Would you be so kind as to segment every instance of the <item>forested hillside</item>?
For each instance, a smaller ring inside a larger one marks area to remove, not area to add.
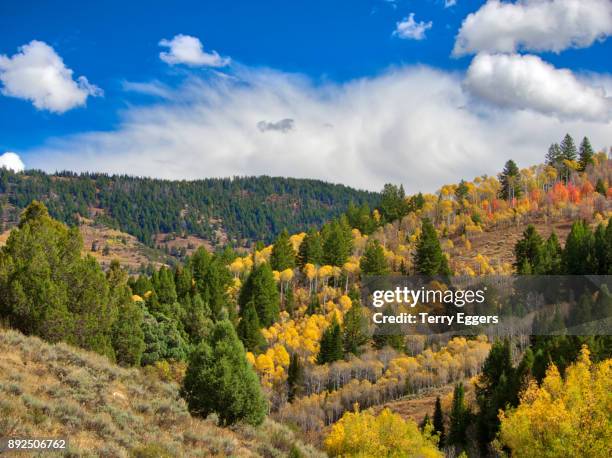
[[[403,274],[447,277],[455,273],[476,278],[488,275],[609,275],[612,271],[612,162],[605,152],[593,152],[586,137],[577,148],[569,134],[559,145],[553,143],[542,165],[521,169],[510,159],[498,177],[485,176],[441,187],[437,193],[406,196],[400,186],[386,185],[376,208],[350,205],[344,214],[306,232],[279,231],[272,244],[255,244],[247,254],[228,249],[213,254],[200,247],[178,265],[153,267],[133,277],[116,261],[104,270],[92,256],[83,257],[80,233],[53,219],[41,202],[31,202],[0,252],[0,323],[51,342],[65,342],[100,354],[120,365],[169,374],[181,385],[180,393],[192,417],[215,418],[220,426],[249,425],[259,432],[270,418],[290,426],[306,441],[334,456],[397,456],[416,457],[497,456],[509,450],[513,456],[540,456],[546,449],[555,452],[548,455],[608,457],[612,446],[610,402],[612,342],[611,335],[581,336],[566,335],[518,336],[502,340],[484,335],[430,339],[425,335],[377,334],[359,291],[365,275]],[[612,317],[612,294],[605,286],[584,288],[571,313],[554,312],[554,324],[572,326],[577,315],[587,321]],[[449,394],[436,400],[434,409],[416,423],[393,405],[432,392]],[[513,305],[499,302],[500,314]],[[298,449],[289,456],[303,456]]]
[[[172,181],[124,176],[111,176],[100,174],[77,174],[65,172],[52,175],[32,170],[17,174],[0,167],[0,219],[5,223],[16,222],[21,211],[33,200],[44,202],[53,217],[69,225],[77,223],[80,218],[87,218],[135,236],[147,245],[153,245],[157,234],[195,235],[214,243],[230,241],[238,245],[244,245],[255,240],[271,241],[283,229],[296,232],[320,226],[329,219],[336,217],[346,210],[350,202],[360,205],[366,203],[372,208],[378,204],[378,194],[315,180],[266,177],[240,177],[191,181]]]

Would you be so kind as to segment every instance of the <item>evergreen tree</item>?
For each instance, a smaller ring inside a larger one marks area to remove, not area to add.
[[[225,309],[230,317],[235,317],[235,310],[230,310],[231,301],[229,301],[227,294],[227,290],[233,283],[233,277],[229,270],[223,261],[219,256],[209,254],[203,247],[199,247],[189,260],[188,265],[192,272],[196,292],[198,293],[211,311],[213,320],[219,318],[222,310]]]
[[[607,194],[607,190],[605,186],[604,181],[600,178],[598,178],[596,184],[595,191],[604,196],[608,195]]]
[[[512,160],[508,160],[501,174],[499,174],[499,180],[501,185],[500,194],[500,198],[507,200],[511,200],[515,198],[520,198],[522,194],[522,190],[520,184],[520,174],[517,164]]]
[[[128,285],[128,275],[120,266],[119,261],[113,260],[106,275],[110,290],[110,298],[112,306],[118,310],[117,318],[113,324],[112,333],[112,343],[116,359],[119,364],[125,366],[139,366],[145,346],[142,328],[143,312],[140,304],[132,301],[130,289]]]
[[[77,228],[70,229],[50,217],[47,208],[35,200],[24,212],[17,228],[12,231],[5,245],[0,251],[0,317],[13,327],[27,334],[34,334],[52,342],[63,341],[114,358],[112,342],[112,328],[117,316],[117,306],[111,298],[109,284],[97,261],[89,255],[82,259],[83,242]]]
[[[260,325],[254,302],[250,300],[242,310],[241,308],[241,319],[237,328],[237,333],[243,343],[244,347],[249,351],[254,352],[258,352],[266,343],[260,329]]]
[[[563,265],[565,274],[574,275],[586,275],[591,274],[596,271],[596,257],[593,251],[594,243],[594,239],[592,231],[584,221],[575,221],[567,238],[563,255]]]
[[[419,425],[420,430],[423,431],[424,431],[427,426],[431,424],[431,420],[428,413],[426,413],[422,421]]]
[[[324,263],[334,266],[342,267],[350,255],[352,250],[353,242],[351,229],[344,217],[324,227],[323,242],[323,259]]]
[[[462,179],[457,187],[455,191],[455,196],[458,202],[463,209],[464,204],[464,200],[467,199],[468,195],[469,189],[466,182]]]
[[[563,164],[563,161],[569,161],[574,162],[577,158],[577,150],[573,138],[567,133],[560,146],[561,150],[561,157],[560,157],[562,165],[561,167],[561,171],[562,177],[563,175],[568,182],[571,170],[566,164]]]
[[[174,304],[178,298],[174,281],[174,276],[172,272],[168,267],[162,266],[159,271],[154,274],[152,278],[153,288],[154,288],[158,299],[161,304]]]
[[[304,381],[304,370],[301,362],[300,361],[299,357],[295,352],[291,356],[287,374],[288,392],[288,401],[292,403],[294,399],[301,394],[302,390],[302,386]]]
[[[209,336],[212,328],[211,312],[207,304],[204,302],[199,294],[195,294],[193,297],[187,296],[183,299],[183,307],[185,311],[183,322],[183,326],[188,335],[192,343],[198,343]]]
[[[384,185],[381,195],[380,208],[380,212],[385,222],[391,222],[400,219],[408,213],[408,205],[406,201],[404,189],[402,185],[398,186],[389,183]]]
[[[346,213],[347,219],[350,226],[359,230],[362,234],[369,235],[376,229],[377,223],[371,214],[370,208],[366,202],[360,207],[355,206],[351,201]]]
[[[315,230],[311,228],[305,236],[300,246],[297,260],[299,268],[303,268],[308,263],[316,265],[321,265],[323,262],[323,249],[321,235]]]
[[[368,320],[364,313],[363,308],[358,298],[352,298],[352,303],[351,307],[346,313],[344,319],[343,342],[345,352],[357,355],[361,354],[362,348],[367,342],[369,338],[368,327]]]
[[[360,268],[363,275],[384,275],[388,273],[389,269],[383,248],[378,240],[371,240],[367,245],[364,253],[360,260]]]
[[[561,159],[564,160],[575,161],[577,157],[577,150],[573,139],[570,134],[566,134],[560,146],[561,152]]]
[[[295,268],[295,262],[296,254],[290,241],[289,235],[287,231],[283,230],[275,242],[273,246],[270,258],[270,262],[272,269],[280,272],[288,268]]]
[[[439,442],[440,448],[444,444],[445,436],[444,420],[441,405],[441,401],[439,396],[437,396],[435,406],[433,418],[433,430],[439,434]]]
[[[477,401],[479,405],[479,414],[478,421],[480,442],[484,446],[494,438],[499,428],[498,412],[516,399],[517,395],[515,391],[517,385],[515,377],[515,371],[512,364],[510,344],[508,340],[496,341],[493,345],[485,362],[476,389]]]
[[[416,251],[414,261],[416,272],[421,275],[432,276],[441,275],[446,276],[451,274],[447,259],[443,253],[434,227],[428,218],[424,218],[422,222],[422,229],[421,234],[417,243]]]
[[[559,168],[562,161],[562,152],[560,147],[558,143],[553,143],[549,148],[545,159],[545,163],[550,166],[557,168]]]
[[[447,439],[448,444],[458,446],[461,448],[465,445],[467,441],[466,432],[469,422],[470,413],[466,405],[464,397],[465,396],[463,384],[461,382],[456,385],[454,389],[452,406],[450,414],[450,424],[449,433]]]
[[[151,365],[160,360],[170,360],[181,361],[186,360],[189,352],[189,347],[183,335],[178,328],[178,323],[162,314],[152,314],[145,310],[143,314],[142,328],[145,345],[141,360],[141,365]]]
[[[515,255],[515,262],[514,266],[518,274],[537,273],[543,273],[538,271],[542,262],[543,250],[543,241],[541,237],[537,232],[534,226],[530,224],[523,233],[523,238],[517,242],[514,249]]]
[[[262,423],[267,412],[267,403],[261,389],[258,378],[246,359],[244,349],[231,323],[227,320],[221,320],[215,324],[210,340],[201,342],[192,352],[183,382],[182,393],[192,414],[203,417],[215,412],[219,417],[221,423],[226,426],[241,421],[254,425]]]
[[[536,272],[539,273],[549,275],[559,275],[562,271],[562,249],[557,236],[553,231],[545,243],[544,243],[540,260],[540,265]]]
[[[341,328],[334,315],[332,322],[325,330],[322,335],[320,343],[320,350],[317,359],[317,364],[324,364],[333,362],[342,359],[344,355]]]
[[[280,311],[280,299],[278,289],[274,279],[271,267],[268,263],[263,263],[258,266],[254,267],[244,284],[240,292],[239,299],[239,304],[242,309],[246,307],[249,302],[254,302],[256,309],[258,318],[261,326],[268,327],[275,323],[278,320]]]
[[[594,152],[588,138],[584,137],[581,143],[579,151],[579,171],[585,171],[588,165],[594,165]]]

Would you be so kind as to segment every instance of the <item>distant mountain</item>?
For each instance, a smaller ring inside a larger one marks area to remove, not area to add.
[[[101,174],[77,174],[70,172],[50,174],[34,170],[18,173],[0,168],[0,199],[2,222],[6,229],[18,221],[18,214],[33,200],[42,201],[48,208],[52,216],[68,224],[76,224],[84,218],[132,234],[145,244],[154,245],[161,234],[195,235],[215,243],[230,241],[242,246],[260,240],[268,243],[285,228],[291,233],[305,230],[310,227],[320,227],[324,222],[345,212],[350,202],[360,205],[366,203],[372,208],[378,204],[380,194],[316,180],[261,176],[255,177],[214,178],[191,181],[176,181]]]

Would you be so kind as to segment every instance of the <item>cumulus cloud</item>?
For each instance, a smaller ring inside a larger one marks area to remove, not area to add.
[[[159,55],[160,59],[170,65],[183,64],[195,67],[201,66],[216,67],[223,67],[230,64],[230,58],[222,57],[215,51],[208,53],[204,51],[202,43],[198,38],[187,35],[179,34],[170,40],[162,39],[159,43],[160,46],[168,48],[167,52],[161,52]]]
[[[537,52],[548,51],[559,52],[568,48],[584,48],[612,34],[612,0],[519,0],[514,3],[508,3],[495,0],[490,0],[477,11],[466,17],[456,38],[453,54],[457,56],[481,52],[495,53],[500,52],[512,53],[520,50]]]
[[[28,44],[21,46],[16,54],[12,56],[0,55],[0,80],[2,84],[2,94],[31,101],[37,109],[60,113],[85,104],[88,96],[99,96],[103,94],[102,90],[89,82],[86,77],[81,76],[74,80],[72,70],[66,67],[62,59],[55,50],[44,42],[33,40]]]
[[[5,168],[11,170],[15,172],[20,172],[25,169],[25,165],[17,154],[13,152],[6,152],[0,156],[0,169]]]
[[[279,131],[285,133],[293,129],[294,125],[294,120],[289,118],[285,118],[275,122],[260,121],[257,124],[258,129],[262,132],[273,130],[271,131]]]
[[[117,131],[93,132],[55,140],[28,152],[28,166],[48,170],[100,171],[175,179],[194,179],[213,176],[270,175],[321,179],[379,191],[385,182],[403,183],[408,192],[433,190],[440,185],[471,177],[499,172],[509,157],[523,166],[541,161],[550,143],[559,140],[568,132],[577,137],[589,136],[596,149],[611,143],[612,123],[562,120],[531,111],[490,109],[486,106],[472,104],[470,95],[462,88],[462,76],[425,67],[403,67],[369,78],[341,83],[315,83],[302,76],[261,69],[237,68],[233,77],[189,78],[183,86],[175,89],[176,96],[148,106],[128,108]],[[262,120],[286,119],[294,119],[299,128],[284,135],[263,134],[256,125]]]
[[[557,69],[536,56],[528,55],[479,54],[473,60],[468,70],[464,84],[471,93],[497,105],[521,109],[528,109],[560,117],[585,119],[586,120],[612,120],[612,99],[601,86],[589,85],[581,81],[568,69]],[[598,84],[592,80],[590,84]]]
[[[447,8],[451,7],[456,5],[457,1],[458,0],[444,0],[444,7]]]
[[[394,32],[394,35],[400,38],[405,39],[422,40],[426,38],[425,34],[427,30],[431,29],[433,25],[433,21],[426,22],[422,21],[417,23],[414,18],[415,14],[410,12],[410,15],[401,21],[396,23],[396,28]]]

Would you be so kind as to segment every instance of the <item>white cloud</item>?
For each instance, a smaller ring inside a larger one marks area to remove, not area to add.
[[[11,170],[15,172],[20,172],[25,169],[25,165],[17,154],[13,152],[6,152],[0,156],[0,169],[5,168]]]
[[[457,0],[444,0],[444,7],[447,8],[454,6],[457,4]]]
[[[612,123],[562,120],[531,111],[490,109],[486,106],[471,104],[469,95],[462,87],[462,75],[421,67],[398,68],[375,77],[338,84],[316,84],[304,77],[267,70],[236,67],[233,77],[190,78],[172,97],[150,106],[128,108],[117,131],[93,132],[56,140],[28,152],[28,166],[48,170],[99,171],[176,179],[193,179],[206,177],[261,174],[321,179],[379,191],[385,182],[403,183],[408,191],[433,190],[439,185],[484,174],[497,174],[508,158],[513,158],[522,166],[541,162],[549,144],[569,132],[576,137],[589,136],[595,149],[611,144]],[[273,121],[293,118],[296,127],[281,134],[260,131],[258,124],[261,120]]]
[[[612,120],[612,98],[606,95],[603,85],[598,85],[596,81],[590,81],[591,85],[581,81],[568,69],[557,69],[536,56],[528,55],[479,54],[473,60],[467,72],[465,83],[466,88],[475,95],[500,106],[521,109],[529,109],[554,116],[592,120]]]
[[[230,58],[222,57],[215,51],[208,53],[203,50],[203,46],[201,42],[198,38],[187,35],[180,34],[175,36],[172,40],[162,39],[159,43],[160,46],[169,48],[169,52],[161,52],[159,55],[162,60],[170,65],[183,64],[190,66],[224,67],[230,64]]]
[[[422,21],[417,23],[414,18],[415,14],[411,12],[408,17],[399,22],[396,23],[396,28],[394,32],[394,35],[400,38],[405,39],[422,40],[426,38],[425,33],[428,30],[432,28],[433,23],[432,21],[426,22]]]
[[[559,52],[568,48],[584,48],[612,34],[612,0],[519,0],[514,3],[501,2],[497,0],[490,0],[477,11],[466,17],[457,36],[453,52],[456,56],[481,52],[495,53],[500,52],[512,53],[520,50],[537,52],[548,51]]]
[[[171,88],[159,81],[143,82],[136,82],[124,81],[122,85],[124,90],[130,92],[134,92],[151,96],[169,99],[173,97],[173,92]]]
[[[2,95],[30,100],[37,109],[60,113],[85,104],[88,96],[100,96],[103,92],[97,87],[89,83],[86,77],[81,76],[74,80],[72,70],[66,67],[61,57],[48,45],[43,42],[34,40],[27,44],[20,47],[18,53],[10,57],[0,54],[0,80],[2,84]]]

